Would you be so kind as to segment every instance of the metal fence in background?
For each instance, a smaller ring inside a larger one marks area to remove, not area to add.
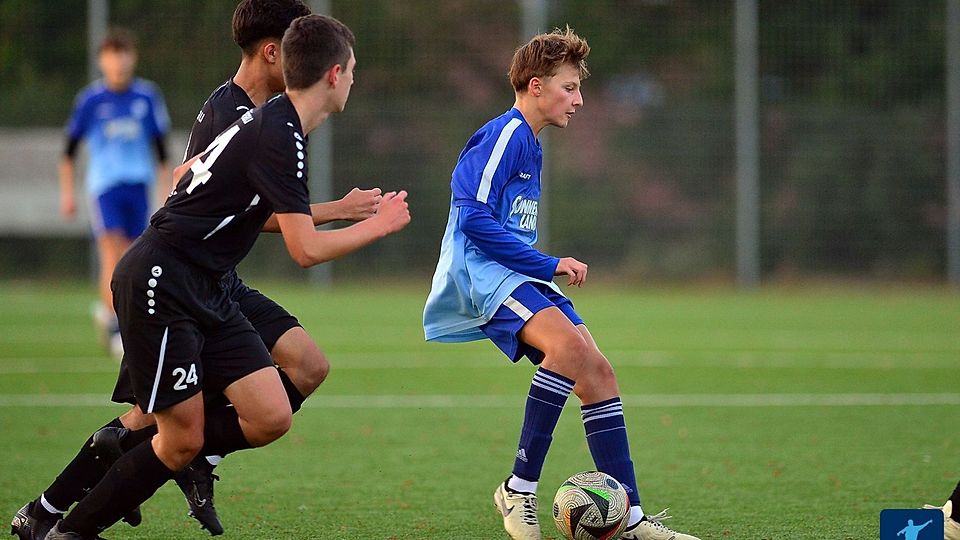
[[[568,24],[589,40],[591,76],[583,85],[585,104],[567,129],[551,131],[546,159],[549,164],[546,232],[549,253],[574,256],[591,264],[593,277],[624,281],[730,281],[753,264],[764,281],[831,278],[938,281],[948,279],[947,60],[947,0],[796,0],[792,1],[640,0],[447,1],[328,0],[330,13],[350,25],[357,37],[358,70],[347,111],[332,118],[332,194],[343,194],[355,185],[409,190],[413,222],[403,233],[335,263],[334,277],[428,276],[435,262],[449,204],[449,176],[463,143],[482,123],[510,107],[514,98],[505,74],[513,49],[529,37],[531,12],[542,8],[543,31]],[[63,124],[76,90],[86,82],[86,0],[71,0],[55,4],[0,0],[0,103],[2,132]],[[112,0],[108,9],[110,24],[129,27],[140,35],[140,74],[157,81],[165,93],[177,129],[186,130],[209,92],[234,72],[240,59],[228,28],[235,1]],[[285,255],[277,238],[263,238],[242,271],[260,276],[305,276]],[[755,14],[755,98],[742,98],[743,18],[744,6]],[[755,244],[736,246],[743,233],[744,164],[750,164],[749,144],[755,144]],[[55,183],[53,162],[34,178],[5,178],[0,165],[0,182]],[[23,248],[0,229],[0,251]],[[755,109],[755,138],[743,137],[751,119],[742,115]],[[18,269],[0,266],[0,276],[17,276]]]

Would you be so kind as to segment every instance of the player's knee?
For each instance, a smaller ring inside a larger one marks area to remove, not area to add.
[[[594,380],[594,384],[600,389],[607,391],[615,391],[617,385],[616,376],[613,368],[609,361],[600,353],[596,351],[594,360],[591,364],[590,374]]]
[[[272,442],[278,439],[288,432],[292,424],[292,414],[289,407],[284,410],[274,410],[260,418],[253,429],[254,433],[245,433],[251,446],[263,446]]]
[[[587,364],[588,356],[591,351],[584,339],[578,335],[573,335],[559,339],[552,343],[550,350],[545,351],[544,367],[563,374],[576,381],[580,379]]]
[[[199,453],[203,447],[204,440],[202,432],[192,433],[180,432],[174,437],[165,437],[163,433],[158,434],[159,439],[158,444],[155,448],[158,457],[170,468],[177,471],[181,470],[187,466]]]
[[[574,390],[577,396],[582,400],[593,401],[597,399],[603,399],[617,395],[619,392],[615,373],[611,365],[604,355],[595,349],[588,357]]]
[[[330,371],[330,364],[324,353],[318,348],[314,347],[304,355],[302,372],[305,379],[301,388],[307,387],[309,390],[308,394],[320,386],[327,377]]]

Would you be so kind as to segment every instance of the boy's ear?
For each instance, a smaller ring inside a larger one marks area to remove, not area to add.
[[[341,72],[341,68],[340,64],[336,63],[327,71],[326,77],[330,85],[335,87],[339,80],[339,76]]]
[[[280,52],[278,44],[271,41],[267,42],[261,50],[263,56],[267,62],[271,64],[276,63],[279,59]]]
[[[539,77],[533,77],[529,82],[527,87],[528,93],[534,97],[540,97],[542,92],[542,88],[543,82]]]

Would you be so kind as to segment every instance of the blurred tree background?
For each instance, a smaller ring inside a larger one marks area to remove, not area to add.
[[[942,280],[944,275],[944,0],[759,0],[761,194],[761,256],[764,280],[847,277],[890,280]],[[733,4],[714,0],[557,0],[549,3],[548,28],[568,24],[591,42],[590,77],[584,84],[585,105],[566,130],[550,132],[548,144],[548,252],[590,262],[595,277],[625,281],[732,281],[734,262]],[[449,204],[449,176],[461,147],[474,130],[512,105],[513,95],[505,74],[513,50],[530,36],[522,36],[518,2],[477,0],[331,0],[331,14],[348,24],[357,36],[357,76],[347,111],[333,118],[335,194],[357,185],[409,190],[414,220],[405,233],[335,264],[334,277],[407,275],[427,280],[436,258]],[[61,129],[77,90],[87,83],[86,0],[0,0],[0,127],[7,131],[41,127]],[[205,97],[236,70],[240,56],[229,34],[234,0],[112,0],[109,22],[135,30],[140,40],[140,75],[158,82],[165,94],[176,130],[188,130]],[[254,274],[303,278],[293,263],[277,263],[283,246],[274,239],[262,239],[246,268]],[[17,276],[18,269],[0,267],[0,275]]]

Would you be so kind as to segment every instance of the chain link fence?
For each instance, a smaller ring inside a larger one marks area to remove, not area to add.
[[[763,280],[839,278],[936,281],[945,279],[944,0],[796,0],[758,3],[760,131],[760,261]],[[546,251],[587,261],[595,278],[625,281],[733,281],[735,270],[734,5],[714,0],[559,0],[547,3],[547,28],[569,24],[591,42],[590,77],[583,85],[585,104],[566,130],[552,130],[547,143]],[[333,117],[335,195],[359,185],[408,190],[414,220],[403,233],[334,264],[334,279],[395,276],[427,280],[436,259],[449,203],[449,177],[461,147],[476,128],[514,103],[506,72],[514,48],[523,42],[520,4],[514,1],[330,0],[331,13],[349,25],[358,37],[356,80],[346,112]],[[85,0],[43,2],[0,0],[0,132],[15,137],[18,130],[45,127],[57,138],[76,92],[86,81]],[[128,27],[139,35],[140,75],[155,80],[165,92],[176,130],[187,130],[208,93],[236,71],[240,56],[229,34],[234,1],[116,0],[110,3],[110,24]],[[306,279],[285,255],[279,239],[264,237],[241,271],[256,276]],[[29,248],[41,254],[46,242],[0,231],[0,261]],[[9,180],[56,186],[54,161],[34,177]],[[0,276],[25,276],[21,266],[0,265]]]

